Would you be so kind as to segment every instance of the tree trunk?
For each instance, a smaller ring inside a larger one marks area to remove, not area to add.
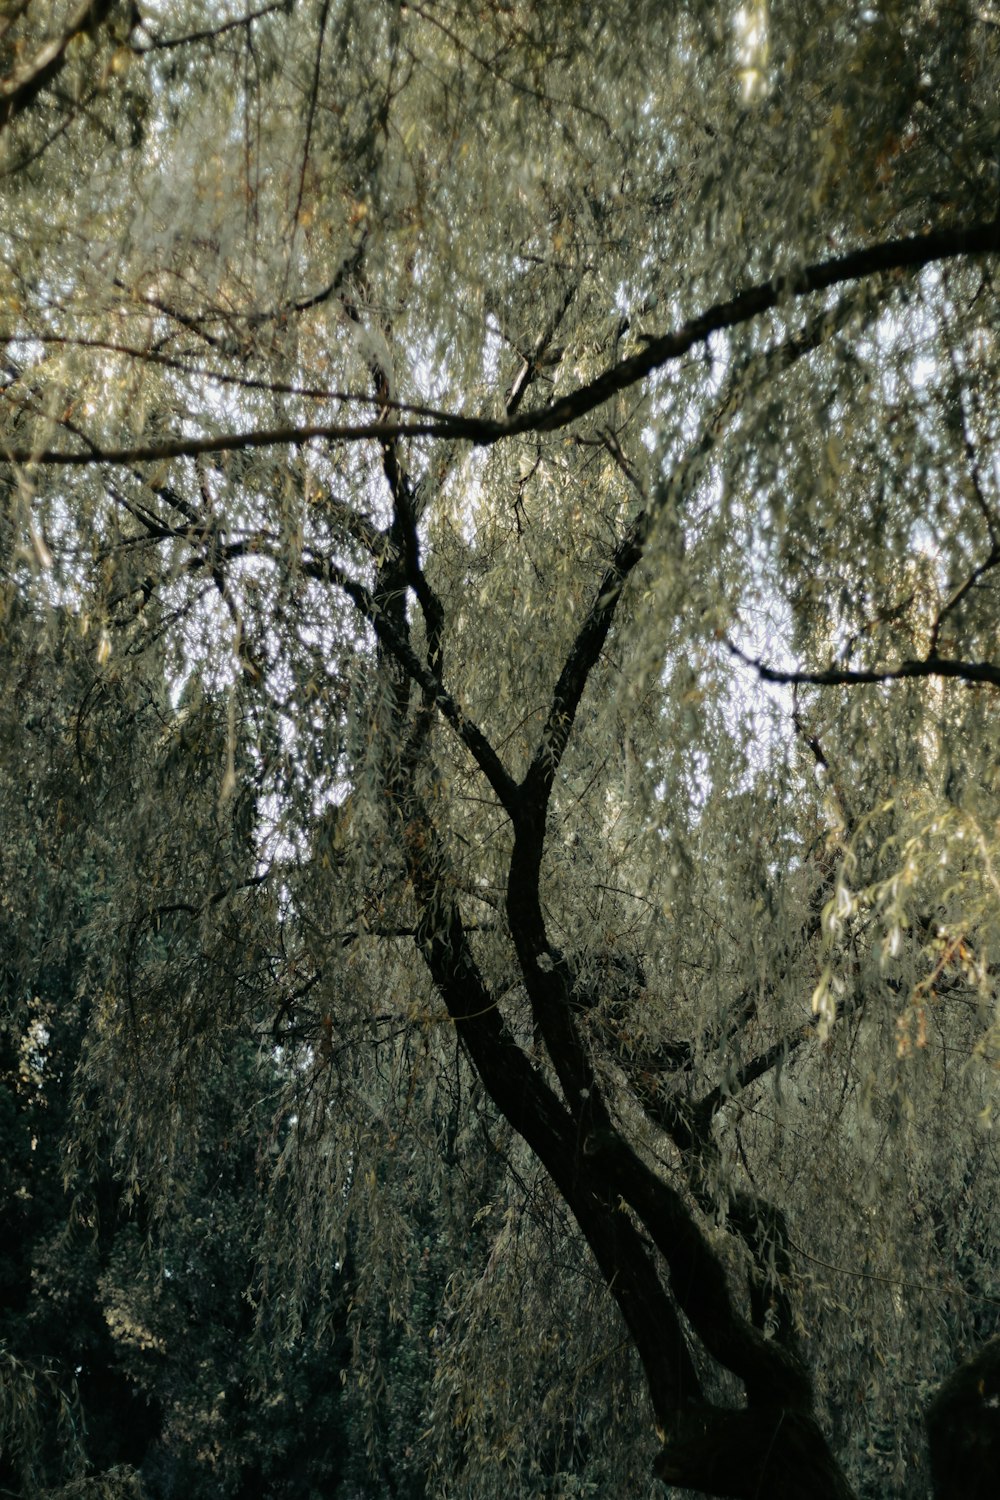
[[[755,1407],[742,1410],[724,1410],[706,1407],[683,1417],[654,1464],[656,1475],[666,1483],[733,1500],[801,1500],[855,1500],[854,1494],[814,1419],[806,1412],[780,1407]]]
[[[935,1500],[993,1500],[1000,1492],[1000,1337],[996,1337],[954,1371],[944,1383],[928,1409],[925,1420],[928,1437]]]

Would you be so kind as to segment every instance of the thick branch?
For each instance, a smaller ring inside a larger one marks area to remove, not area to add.
[[[770,1072],[801,1046],[816,1027],[819,1017],[811,1016],[792,1034],[784,1036],[761,1053],[745,1062],[725,1084],[719,1084],[701,1099],[693,1112],[693,1129],[698,1137],[707,1139],[713,1118],[724,1106],[726,1102]]]
[[[933,654],[919,660],[905,660],[896,667],[869,669],[828,668],[814,671],[794,669],[787,670],[771,667],[760,659],[746,654],[730,640],[726,645],[732,655],[756,671],[761,680],[778,684],[828,686],[878,684],[910,678],[942,677],[953,678],[969,683],[983,683],[1000,688],[1000,666],[986,662],[974,662],[949,659]]]
[[[809,1377],[796,1358],[774,1341],[770,1341],[739,1314],[732,1301],[724,1268],[700,1230],[679,1192],[653,1172],[620,1137],[596,1137],[583,1146],[598,1168],[608,1173],[609,1188],[622,1197],[637,1215],[669,1265],[671,1286],[679,1305],[709,1354],[744,1383],[750,1406],[785,1406],[807,1413],[812,1411],[812,1392]]]
[[[663,1426],[671,1424],[677,1411],[700,1398],[700,1385],[677,1316],[643,1241],[621,1208],[618,1193],[587,1167],[578,1126],[513,1037],[476,964],[461,917],[451,897],[433,825],[404,782],[399,788],[408,864],[420,916],[417,943],[480,1078],[497,1107],[545,1166],[580,1226],[628,1326],[645,1369],[654,1410]]]
[[[302,443],[317,438],[341,442],[404,436],[463,439],[479,446],[490,446],[512,435],[564,429],[658,369],[674,362],[718,332],[739,327],[762,314],[812,293],[886,272],[915,272],[928,265],[955,258],[1000,252],[1000,220],[889,241],[805,267],[795,275],[771,279],[719,303],[665,335],[650,341],[642,352],[615,364],[589,383],[539,409],[519,413],[507,421],[445,413],[433,414],[414,422],[298,425],[189,438],[161,438],[147,443],[100,450],[100,461],[115,463],[155,461],[212,452],[237,451]],[[5,452],[9,463],[78,466],[96,461],[87,453],[13,448]]]
[[[102,24],[112,7],[113,0],[82,0],[66,19],[62,32],[49,40],[31,57],[0,82],[0,130],[6,126],[32,104],[37,95],[56,78],[64,66],[69,45],[80,33]]]
[[[619,543],[612,560],[601,579],[595,599],[573,644],[556,685],[551,706],[539,744],[522,785],[527,800],[538,803],[547,800],[556,770],[563,756],[587,680],[605,642],[627,579],[642,558],[652,525],[652,512],[644,509],[638,516]]]
[[[1000,219],[962,229],[945,230],[888,241],[805,267],[800,272],[761,283],[685,322],[679,329],[650,341],[643,351],[617,364],[590,383],[556,401],[536,415],[519,419],[526,428],[548,431],[563,428],[662,366],[673,362],[718,332],[739,326],[768,311],[806,295],[888,271],[916,271],[929,264],[959,256],[1000,252]]]
[[[549,714],[537,749],[523,785],[527,800],[546,798],[564,752],[587,680],[604,646],[625,584],[644,554],[656,516],[667,508],[688,487],[725,429],[726,424],[739,410],[747,384],[767,376],[776,377],[828,340],[851,313],[851,300],[845,299],[837,309],[817,314],[801,331],[765,353],[747,355],[732,372],[714,414],[674,468],[668,482],[660,487],[651,504],[639,512],[621,539],[600,583],[594,600],[568,654],[555,689]],[[621,466],[621,455],[610,449]],[[626,475],[635,483],[626,466]]]
[[[805,1376],[791,1357],[766,1342],[732,1307],[724,1273],[680,1197],[652,1174],[613,1125],[578,1024],[574,975],[547,939],[539,895],[547,806],[555,771],[565,751],[582,695],[609,633],[625,583],[643,555],[657,513],[684,487],[719,437],[725,419],[738,406],[745,379],[758,362],[751,356],[734,372],[718,409],[650,506],[639,514],[619,543],[559,676],[542,736],[521,788],[507,891],[507,914],[533,1013],[577,1127],[603,1159],[615,1162],[608,1188],[623,1195],[653,1237],[670,1267],[675,1295],[711,1354],[743,1379],[754,1400],[765,1394],[807,1406],[811,1398]],[[824,312],[801,333],[764,356],[765,363],[782,370],[830,336],[839,318]],[[695,1145],[695,1133],[688,1127],[688,1145]]]

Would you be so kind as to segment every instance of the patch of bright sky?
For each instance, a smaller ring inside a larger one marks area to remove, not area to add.
[[[769,9],[767,4],[758,1],[739,8],[734,17],[734,28],[737,44],[737,68],[744,100],[748,103],[760,97],[766,91],[766,73],[769,51]]]

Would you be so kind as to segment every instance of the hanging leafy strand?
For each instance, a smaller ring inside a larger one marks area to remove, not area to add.
[[[22,1232],[2,1275],[0,1485],[32,1494],[357,1495],[647,1494],[654,1483],[726,1496],[971,1495],[996,1476],[995,1278],[998,881],[997,303],[1000,29],[975,5],[774,6],[390,3],[28,4],[0,17],[0,382],[2,1078],[7,1200]],[[133,1418],[107,1424],[111,1389]],[[190,1329],[213,1330],[196,1359]]]

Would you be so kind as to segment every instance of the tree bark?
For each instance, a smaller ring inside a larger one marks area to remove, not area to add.
[[[759,1407],[730,1411],[704,1407],[683,1417],[654,1464],[655,1474],[665,1482],[710,1496],[728,1497],[732,1500],[820,1500],[854,1500],[854,1494],[816,1422],[808,1412],[779,1407]]]
[[[999,1335],[958,1367],[943,1384],[928,1409],[925,1420],[930,1452],[930,1462],[935,1500],[993,1500],[1000,1491],[1000,1339]]]

